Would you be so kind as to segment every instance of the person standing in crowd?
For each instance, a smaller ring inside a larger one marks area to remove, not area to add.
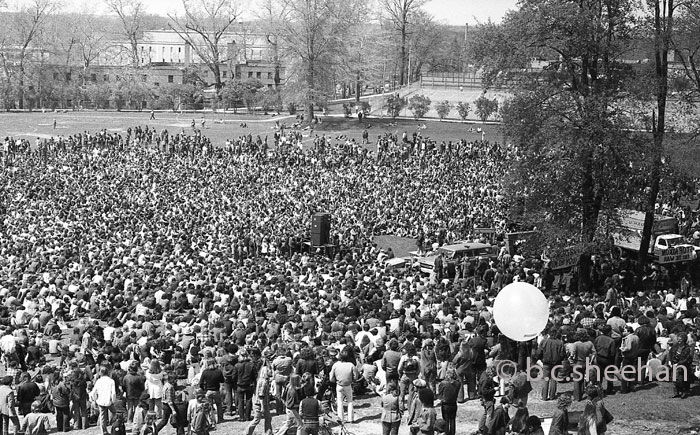
[[[222,404],[220,391],[221,387],[225,380],[222,372],[218,367],[215,359],[210,357],[204,359],[204,369],[201,373],[199,388],[204,390],[210,402],[216,409],[217,421],[219,422],[223,421],[224,410]],[[239,413],[242,411],[239,407]],[[245,420],[241,419],[241,421],[247,421]]]
[[[479,391],[481,403],[484,410],[479,423],[479,430],[484,434],[488,434],[489,429],[493,416],[495,405],[495,394],[498,389],[498,385],[494,382],[494,378],[496,375],[496,368],[492,366],[486,369],[481,375],[479,382]]]
[[[541,343],[538,350],[538,358],[543,362],[543,372],[542,370],[543,382],[541,396],[542,400],[547,401],[556,399],[557,385],[557,378],[559,374],[554,372],[553,368],[561,364],[567,357],[565,347],[561,337],[559,328],[553,326],[549,331],[548,335]]]
[[[63,377],[60,372],[54,373],[54,374],[53,385],[51,389],[51,395],[53,399],[53,403],[56,414],[57,427],[57,431],[69,432],[71,429],[70,421],[71,417],[70,406],[71,389],[65,384]]]
[[[155,358],[150,364],[145,374],[145,391],[149,397],[149,411],[155,411],[158,418],[162,418],[162,406],[163,384],[163,378],[164,374],[158,361]]]
[[[21,416],[25,416],[31,412],[31,405],[39,394],[40,393],[38,385],[33,381],[32,381],[29,373],[26,372],[21,375],[21,382],[17,387],[17,395],[16,395],[18,406],[18,411]]]
[[[101,366],[99,370],[99,377],[92,388],[90,395],[91,400],[94,401],[99,408],[99,417],[101,432],[102,435],[110,435],[108,427],[110,419],[110,412],[113,416],[116,412],[114,405],[116,398],[116,385],[114,380],[109,375],[108,367]]]
[[[314,397],[316,392],[314,386],[310,384],[305,392],[305,397],[301,401],[299,405],[299,414],[302,425],[301,430],[301,435],[319,435],[320,421],[322,414],[322,405],[320,401]]]
[[[299,415],[298,410],[300,402],[299,391],[301,387],[301,377],[296,374],[292,374],[289,379],[288,383],[283,390],[284,405],[287,413],[285,422],[275,433],[275,435],[286,435],[291,430],[296,429],[298,435],[302,424]]]
[[[14,392],[11,387],[12,381],[12,376],[4,376],[0,381],[0,414],[2,417],[2,433],[9,435],[9,422],[12,421],[14,427],[15,435],[17,435],[19,430],[20,424],[16,409],[16,402]]]
[[[491,422],[489,431],[489,435],[505,435],[510,419],[508,412],[510,404],[510,400],[506,397],[502,397],[500,401],[499,405],[494,408],[493,415]]]
[[[176,416],[176,410],[175,406],[176,396],[176,389],[171,380],[172,376],[169,372],[164,372],[163,379],[163,390],[162,403],[163,409],[162,418],[157,423],[155,427],[155,435],[156,435],[171,421],[171,417]]]
[[[557,408],[552,417],[549,435],[568,435],[569,420],[568,409],[572,402],[570,394],[563,394],[557,398]]]
[[[673,398],[681,397],[683,400],[689,396],[690,388],[690,377],[692,372],[693,352],[688,343],[688,338],[686,332],[681,332],[676,335],[675,341],[670,350],[671,373],[675,375],[674,386],[674,393]]]
[[[354,423],[353,383],[360,378],[359,372],[353,361],[353,357],[348,348],[344,348],[340,353],[340,361],[336,362],[332,367],[330,375],[330,381],[336,383],[337,403],[337,411],[339,420],[344,422],[344,403],[347,402],[347,422]]]
[[[385,394],[381,395],[381,401],[382,413],[381,418],[383,435],[398,435],[399,428],[401,423],[402,415],[399,398],[399,389],[395,380],[391,380],[386,384]]]
[[[454,369],[448,369],[445,378],[437,387],[437,396],[440,400],[442,417],[446,424],[446,430],[445,435],[456,435],[456,418],[458,406],[457,401],[459,395],[459,391],[463,388],[461,381],[457,379],[457,375]]]
[[[580,329],[576,336],[576,341],[573,347],[574,351],[573,356],[574,383],[573,394],[574,400],[579,401],[583,400],[583,389],[590,374],[585,372],[587,367],[589,367],[595,356],[595,347],[588,336],[588,332]]]
[[[617,357],[617,353],[619,348],[611,337],[612,331],[612,326],[607,324],[602,327],[601,334],[597,336],[594,342],[596,357],[596,364],[599,370],[598,377],[601,387],[605,384],[605,392],[609,395],[614,393],[614,388],[613,381],[606,375],[608,367],[613,366]]]
[[[138,374],[138,362],[134,361],[128,366],[128,372],[122,379],[122,391],[126,394],[127,416],[127,422],[132,422],[133,420],[134,412],[142,395],[145,391],[146,387],[146,378],[142,375]]]
[[[258,375],[255,364],[251,359],[248,353],[244,348],[239,351],[238,361],[234,367],[233,380],[236,386],[236,404],[238,411],[238,417],[240,421],[249,421],[253,419],[251,417],[253,396],[255,392],[256,379]]]
[[[635,334],[632,327],[627,327],[624,331],[620,349],[621,359],[621,367],[637,367],[637,358],[639,351],[639,337]],[[620,374],[621,384],[620,393],[625,394],[632,391],[631,382],[627,380],[637,375],[628,371],[625,377]]]
[[[270,405],[270,398],[272,379],[273,375],[269,360],[266,360],[258,372],[255,390],[252,400],[254,415],[254,419],[248,426],[247,431],[247,435],[253,435],[256,427],[262,420],[264,423],[264,435],[272,435],[272,419]]]

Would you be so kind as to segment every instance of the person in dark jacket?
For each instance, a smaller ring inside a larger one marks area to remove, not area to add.
[[[653,326],[651,328],[649,316],[643,315],[638,319],[639,327],[634,333],[639,337],[639,350],[637,356],[637,361],[641,361],[642,369],[641,378],[642,384],[646,383],[648,380],[645,367],[650,353],[657,341],[657,336]]]
[[[132,422],[133,420],[135,410],[141,396],[145,390],[145,384],[146,380],[144,376],[138,373],[138,363],[134,361],[129,367],[128,372],[122,379],[121,385],[123,390],[126,395],[127,417],[126,422]]]
[[[487,338],[488,328],[486,325],[480,325],[477,330],[477,335],[471,338],[468,343],[472,350],[473,363],[472,364],[472,372],[475,377],[477,384],[480,384],[480,380],[482,375],[486,369],[486,352],[488,348]],[[481,395],[480,391],[477,392]]]
[[[673,372],[676,377],[674,381],[675,393],[673,397],[679,397],[683,399],[687,398],[689,393],[690,387],[689,377],[692,372],[693,352],[687,342],[687,334],[682,332],[677,335],[675,343],[672,346],[670,352],[670,361],[673,366]]]
[[[255,391],[257,372],[255,364],[244,349],[239,352],[239,358],[234,368],[232,376],[236,390],[235,395],[239,421],[248,421],[252,420],[251,416],[252,410],[252,397]]]
[[[613,366],[615,361],[618,348],[614,339],[611,338],[612,329],[611,325],[605,325],[602,329],[602,334],[595,338],[594,344],[596,351],[596,365],[598,366],[599,372],[597,376],[602,388],[605,381],[605,390],[606,394],[613,394],[613,382],[605,376],[606,370],[609,366]]]
[[[69,432],[71,428],[70,423],[71,416],[70,409],[70,399],[71,391],[65,383],[60,373],[58,372],[54,374],[56,382],[51,390],[51,392],[53,399],[53,404],[56,412],[57,430],[59,432]]]
[[[441,409],[442,417],[446,424],[446,428],[445,435],[455,435],[456,429],[457,399],[458,399],[459,391],[463,387],[454,370],[450,368],[447,372],[444,380],[437,385],[437,395],[441,401]]]
[[[488,433],[488,429],[487,425],[492,419],[495,404],[494,399],[495,393],[498,387],[493,380],[496,375],[495,367],[489,367],[482,373],[478,384],[481,403],[484,409],[484,413],[483,413],[479,423],[479,430],[483,433]]]
[[[204,370],[202,371],[199,386],[202,389],[206,391],[207,398],[216,405],[218,421],[223,421],[224,410],[222,404],[220,389],[222,383],[224,383],[224,378],[223,373],[217,366],[215,358],[206,358],[205,363]]]
[[[17,398],[19,414],[25,416],[31,412],[31,405],[34,400],[40,393],[38,385],[32,381],[29,373],[24,372],[21,376],[21,382],[17,387]]]

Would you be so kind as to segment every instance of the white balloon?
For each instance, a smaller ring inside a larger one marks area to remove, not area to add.
[[[543,331],[547,324],[549,316],[549,307],[547,299],[537,287],[524,282],[517,282],[508,285],[501,290],[494,301],[493,312],[493,318],[501,333],[513,340],[521,342],[531,340]]]

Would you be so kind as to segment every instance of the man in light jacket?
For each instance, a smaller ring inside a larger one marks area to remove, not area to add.
[[[99,371],[100,377],[96,382],[90,394],[90,398],[99,406],[99,416],[101,431],[102,435],[109,435],[109,431],[108,428],[110,420],[110,412],[113,416],[116,412],[114,405],[116,398],[116,387],[115,382],[109,375],[108,369],[106,367],[102,366]]]

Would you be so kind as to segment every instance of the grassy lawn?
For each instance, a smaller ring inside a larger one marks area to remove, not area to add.
[[[140,126],[154,128],[158,131],[165,128],[171,133],[185,132],[192,133],[191,124],[194,118],[197,128],[201,128],[201,120],[205,120],[204,134],[212,140],[215,145],[223,145],[227,139],[234,139],[242,135],[267,136],[271,143],[276,119],[290,127],[295,121],[295,117],[283,114],[277,117],[260,115],[196,113],[156,113],[156,120],[150,120],[150,112],[111,112],[23,113],[0,113],[0,139],[9,136],[28,139],[33,143],[37,137],[44,138],[66,136],[87,131],[93,133],[104,128],[111,132],[125,133],[128,127]],[[483,126],[479,123],[462,123],[431,121],[398,120],[371,118],[360,123],[356,118],[344,118],[335,116],[321,117],[321,124],[314,126],[314,135],[323,135],[335,137],[343,134],[361,141],[363,129],[368,129],[371,140],[375,141],[377,136],[387,132],[402,134],[405,130],[410,136],[420,125],[427,128],[419,130],[423,136],[439,141],[458,140],[462,138],[472,141],[481,139],[481,133],[469,132],[470,127],[477,128]],[[486,140],[498,140],[500,136],[497,125],[484,125]],[[305,141],[309,141],[310,130],[304,131]],[[57,129],[53,128],[53,119],[57,120]],[[240,126],[241,122],[247,123],[247,129]]]

